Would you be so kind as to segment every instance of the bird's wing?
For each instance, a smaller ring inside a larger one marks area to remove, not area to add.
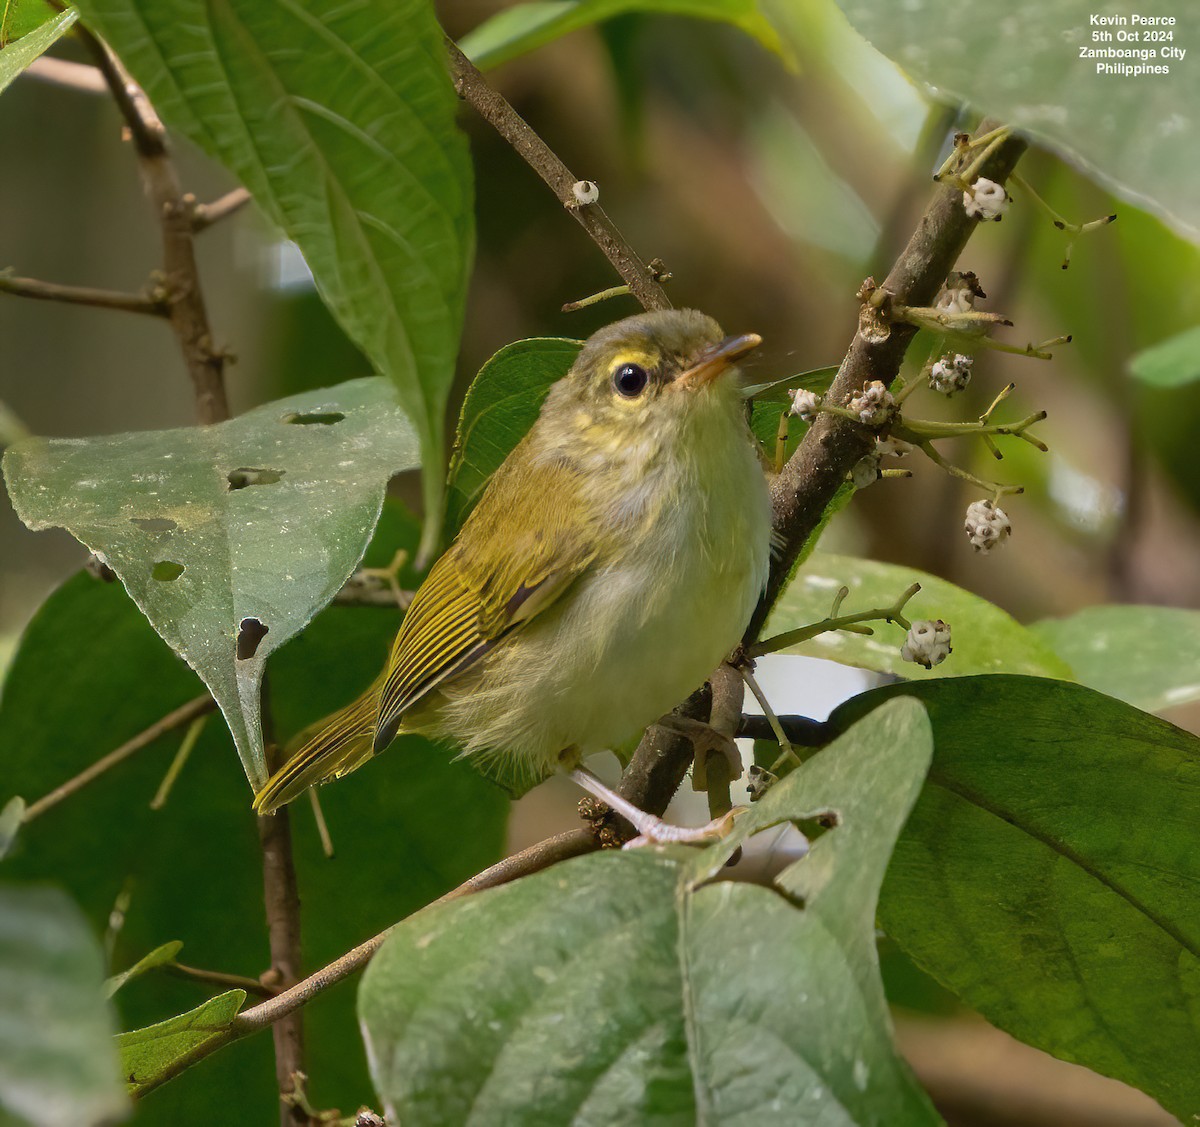
[[[410,605],[393,647],[381,695],[376,750],[381,750],[392,739],[404,713],[434,688],[463,672],[511,634],[553,603],[590,564],[597,554],[596,538],[575,473],[559,465],[531,465],[529,458],[517,458],[501,467],[451,549],[436,563]]]

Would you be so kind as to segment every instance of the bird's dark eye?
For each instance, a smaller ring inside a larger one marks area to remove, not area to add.
[[[641,394],[648,382],[649,378],[645,369],[637,364],[628,363],[620,366],[613,374],[613,384],[616,391],[621,395],[628,398],[633,398]]]

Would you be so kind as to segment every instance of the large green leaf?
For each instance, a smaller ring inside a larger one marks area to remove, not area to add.
[[[1200,236],[1200,195],[1195,192],[1195,153],[1200,146],[1200,71],[1192,57],[1200,25],[1196,6],[1155,0],[1133,9],[1100,9],[1090,0],[1015,0],[983,18],[974,6],[879,0],[837,0],[851,22],[864,37],[916,79],[933,88],[939,98],[966,101],[981,112],[1015,125],[1089,172],[1122,198],[1153,212],[1194,240]],[[1154,57],[1146,60],[1080,58],[1081,49],[1110,49],[1158,54],[1164,49],[1188,51],[1187,59]],[[1118,74],[1097,72],[1097,65],[1148,65],[1169,67],[1169,73]],[[1134,11],[1145,17],[1173,19],[1174,27],[1153,29],[1130,22]],[[1103,27],[1091,23],[1096,16],[1125,20],[1124,25]],[[1171,42],[1146,42],[1150,30],[1169,32]],[[1120,32],[1137,36],[1138,42],[1118,42]],[[1113,35],[1110,42],[1095,41],[1097,31]],[[1018,196],[1018,206],[1034,206],[1028,197]]]
[[[536,420],[549,387],[568,372],[582,346],[582,342],[564,338],[531,338],[506,345],[487,361],[470,386],[461,409],[450,470],[446,524],[448,533],[455,534],[475,503],[487,481]]]
[[[398,1123],[632,1124],[927,1124],[938,1120],[893,1049],[875,952],[874,909],[887,857],[919,787],[930,755],[928,726],[918,706],[882,709],[786,780],[739,820],[731,838],[700,853],[639,851],[585,857],[497,890],[431,909],[401,924],[374,959],[360,989],[360,1009],[378,1089]],[[839,823],[778,878],[776,889],[712,880],[738,845],[758,829],[834,811]]]
[[[59,890],[47,888],[18,888],[7,884],[0,889],[0,1119],[9,1121],[5,1113],[39,1127],[77,1127],[123,1117],[128,1107],[111,1038],[114,1024],[102,990],[103,961],[99,946],[77,907]]]
[[[428,0],[393,0],[385,4],[347,4],[334,0],[263,3],[259,0],[82,0],[78,8],[120,55],[167,121],[228,166],[304,254],[320,292],[350,337],[394,384],[421,440],[428,522],[426,544],[432,547],[442,509],[443,419],[458,346],[473,239],[472,184],[466,142],[454,123],[458,103],[445,64],[442,35]]]
[[[1065,618],[1039,621],[1030,629],[1071,666],[1077,680],[1088,686],[1147,711],[1158,711],[1200,699],[1200,611],[1150,606],[1098,606],[1085,609]]]
[[[65,883],[98,931],[108,926],[114,903],[124,898],[123,926],[112,938],[111,971],[124,969],[167,940],[183,940],[189,965],[257,977],[269,964],[262,904],[261,855],[248,794],[223,724],[210,720],[161,811],[149,808],[183,732],[165,736],[25,826],[1,868],[6,879]],[[302,901],[301,920],[305,969],[314,970],[500,858],[509,803],[503,794],[446,751],[416,737],[406,737],[358,773],[320,791],[337,857],[326,859],[306,800],[292,807],[293,840]],[[0,804],[9,792],[38,798],[203,689],[199,679],[161,642],[120,586],[78,575],[49,598],[25,633],[0,700]],[[333,606],[272,659],[271,704],[281,740],[352,698],[370,681],[386,658],[400,615],[380,608]],[[241,1041],[137,1103],[137,1122],[202,1127],[229,1121],[229,1092],[236,1092],[239,1120],[260,1123],[278,1115],[270,1035]],[[363,1050],[356,1029],[353,991],[343,987],[321,997],[304,1011],[312,1098],[321,1106],[353,1107],[372,1098]],[[147,1026],[197,1007],[209,991],[204,985],[152,971],[127,982],[115,998],[126,1029]],[[389,503],[364,562],[383,566],[398,547],[415,548],[420,526]]]
[[[54,44],[75,22],[78,14],[72,9],[68,9],[35,27],[16,41],[5,46],[0,39],[0,92],[4,91],[24,70]]]
[[[1078,685],[1025,677],[987,676],[876,690],[835,711],[832,722],[845,725],[898,692],[916,696],[928,708],[936,748],[928,783],[896,848],[880,904],[882,926],[919,964],[1000,1028],[1055,1055],[1125,1081],[1147,1092],[1186,1122],[1200,1111],[1200,739],[1158,719]]]
[[[756,38],[765,47],[794,64],[794,56],[760,9],[759,0],[540,0],[515,5],[497,13],[462,39],[461,48],[479,67],[487,69],[535,49],[574,30],[632,12],[680,15],[730,23]]]
[[[897,626],[877,622],[870,636],[841,631],[824,633],[784,651],[822,658],[913,679],[993,673],[1021,673],[1072,679],[1072,670],[1046,641],[992,604],[942,579],[916,569],[815,551],[795,577],[774,608],[763,638],[817,622],[827,616],[838,589],[845,584],[851,591],[838,613],[844,615],[892,604],[912,582],[920,582],[922,590],[907,604],[904,613],[909,620],[942,618],[951,625],[953,653],[945,662],[929,671],[900,659],[905,633]]]
[[[389,476],[416,463],[416,441],[388,383],[376,376],[278,401],[219,425],[76,440],[26,439],[7,449],[3,465],[14,508],[31,529],[63,526],[112,567],[160,635],[201,675],[226,716],[249,780],[257,788],[266,779],[258,692],[267,657],[298,632],[330,601],[356,567],[377,520]]]

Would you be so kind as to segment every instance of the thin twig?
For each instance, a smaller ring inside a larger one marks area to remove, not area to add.
[[[0,271],[0,292],[33,299],[91,306],[101,308],[164,317],[169,316],[169,306],[165,295],[151,296],[87,287],[64,285],[8,274]]]
[[[208,204],[195,204],[191,210],[191,222],[193,233],[199,233],[215,223],[233,214],[251,201],[252,197],[248,190],[243,187],[239,187],[232,190]]]
[[[75,793],[107,771],[150,744],[166,733],[180,727],[213,710],[216,706],[211,696],[207,694],[197,697],[176,709],[119,747],[102,757],[87,768],[42,798],[28,805],[22,822],[28,823]]]
[[[150,809],[156,811],[163,808],[173,787],[205,727],[208,717],[205,713],[192,721],[156,793],[150,803]]]
[[[172,961],[163,965],[162,970],[180,977],[211,984],[226,989],[241,989],[252,995],[264,998],[271,998],[277,995],[277,990],[251,977],[194,967]]]
[[[572,190],[579,180],[501,95],[490,86],[482,74],[448,37],[446,43],[451,73],[459,95],[487,120],[552,190],[560,202],[578,221],[609,260],[631,292],[646,309],[669,309],[672,304],[656,278],[657,271],[639,257],[598,204],[579,205]]]
[[[193,386],[198,421],[207,425],[230,418],[224,383],[225,352],[215,347],[200,284],[194,249],[192,209],[185,201],[179,178],[167,148],[163,127],[146,97],[108,48],[87,29],[77,24],[75,33],[98,65],[128,127],[136,151],[143,182],[160,224],[163,247],[163,268],[170,323],[178,339]]]
[[[108,86],[103,75],[98,68],[89,64],[83,64],[43,54],[26,68],[24,74],[49,84],[90,94],[105,94],[108,90]]]

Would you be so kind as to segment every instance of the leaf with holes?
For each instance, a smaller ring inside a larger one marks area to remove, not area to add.
[[[584,857],[493,891],[432,908],[400,924],[367,969],[358,1000],[377,1086],[395,1122],[431,1123],[720,1124],[934,1124],[938,1118],[893,1048],[875,951],[874,906],[893,843],[919,790],[931,753],[928,723],[918,705],[882,708],[785,780],[739,819],[730,838],[702,852],[641,850]],[[837,819],[805,858],[784,869],[773,888],[713,880],[735,848],[759,830],[816,816]]]
[[[48,888],[18,888],[6,885],[0,889],[0,1060],[0,1123],[26,1122],[44,1127],[67,1127],[113,1121],[129,1110],[112,1044],[113,1018],[102,991],[103,955],[79,909],[60,891]]]
[[[80,0],[80,13],[111,45],[147,92],[164,119],[234,171],[269,217],[301,248],[320,293],[341,325],[382,374],[392,380],[421,441],[426,513],[439,517],[443,511],[444,413],[455,366],[474,236],[471,169],[466,141],[454,122],[459,106],[447,69],[442,34],[428,0],[390,0],[382,5],[309,0],[286,4],[247,0]],[[425,545],[431,547],[438,533],[438,519],[427,520]]]
[[[504,346],[484,364],[468,389],[460,414],[450,466],[446,527],[449,535],[456,533],[486,485],[490,477],[535,422],[550,386],[568,373],[582,346],[582,341],[565,338],[529,338]]]
[[[834,712],[831,724],[845,726],[899,694],[916,697],[927,707],[936,746],[929,779],[894,852],[879,905],[883,928],[918,964],[1000,1028],[1048,1052],[1124,1081],[1147,1092],[1185,1122],[1200,1112],[1200,739],[1144,712],[1078,685],[1029,677],[983,676],[890,687],[861,695]]]
[[[267,657],[306,625],[343,585],[362,555],[378,519],[388,478],[417,464],[417,441],[388,381],[373,377],[277,401],[219,425],[68,440],[29,438],[16,443],[4,454],[4,473],[15,509],[30,528],[65,527],[115,571],[155,629],[201,676],[226,716],[250,783],[257,788],[266,778],[258,692]]]

